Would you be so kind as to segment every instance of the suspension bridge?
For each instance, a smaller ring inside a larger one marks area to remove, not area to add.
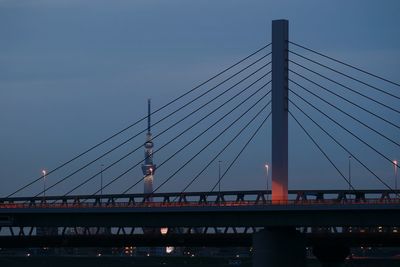
[[[394,187],[370,164],[370,160],[363,155],[366,148],[388,166],[393,166],[396,175],[399,168],[392,155],[399,152],[400,143],[396,140],[399,128],[398,91],[399,84],[308,47],[289,40],[287,20],[277,20],[272,22],[272,41],[219,73],[152,112],[160,118],[150,126],[163,125],[164,129],[157,132],[152,140],[165,140],[155,151],[145,155],[146,159],[157,157],[159,174],[173,160],[179,158],[171,172],[160,181],[158,187],[142,194],[132,193],[134,188],[143,184],[143,175],[125,187],[123,193],[103,194],[105,190],[140,168],[143,158],[131,163],[134,154],[143,150],[143,141],[139,140],[147,130],[140,129],[123,141],[109,148],[108,144],[117,137],[140,125],[147,117],[142,118],[62,164],[0,199],[0,247],[121,245],[136,244],[148,246],[178,245],[224,246],[254,246],[253,266],[305,266],[305,246],[313,246],[323,262],[326,253],[339,261],[344,259],[350,246],[362,244],[395,246],[399,244],[400,201],[398,197],[397,180]],[[347,189],[288,190],[288,152],[289,120],[327,161],[346,185]],[[226,191],[216,190],[238,162],[245,151],[270,121],[272,136],[272,189]],[[379,185],[379,189],[357,188],[349,176],[339,166],[334,154],[327,149],[327,140],[359,165]],[[230,154],[232,160],[207,191],[197,192],[189,190],[225,152]],[[92,167],[123,147],[129,147],[129,152],[94,172]],[[72,170],[74,164],[102,146],[108,147],[105,152]],[[182,189],[176,192],[160,192],[173,179],[181,179]],[[89,194],[75,194],[80,190],[90,187],[101,175],[101,188]],[[48,185],[31,196],[24,195],[28,190],[33,191],[46,177],[54,177]],[[192,164],[206,153],[209,157],[200,169],[195,169]],[[168,155],[165,148],[177,141],[183,145]],[[118,166],[125,160],[130,160],[129,168],[121,171]],[[53,195],[48,192],[57,188],[64,190],[71,185],[63,194]],[[113,173],[111,178],[103,182],[103,173]],[[76,184],[70,182],[77,176],[84,174]],[[169,229],[164,233],[159,233],[160,228]],[[57,174],[66,169],[66,175]]]

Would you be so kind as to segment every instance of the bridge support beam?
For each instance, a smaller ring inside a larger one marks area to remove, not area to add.
[[[267,228],[265,229],[253,234],[253,267],[306,267],[305,241],[302,237],[300,233],[293,228]]]
[[[272,201],[276,203],[280,201],[288,201],[288,20],[274,20],[272,23]]]

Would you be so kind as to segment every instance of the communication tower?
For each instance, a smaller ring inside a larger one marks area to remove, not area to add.
[[[151,130],[151,101],[152,100],[148,99],[148,109],[147,124],[147,128],[146,141],[144,145],[144,149],[145,149],[144,153],[145,159],[144,157],[144,162],[142,165],[142,169],[144,177],[144,192],[145,194],[149,194],[153,193],[153,184],[154,174],[156,169],[156,165],[153,162],[153,144]]]

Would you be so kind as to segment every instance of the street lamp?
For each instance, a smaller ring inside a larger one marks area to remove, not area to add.
[[[351,189],[351,161],[352,157],[350,155],[348,158],[348,169],[349,175],[348,173],[349,181],[349,192]]]
[[[103,194],[103,168],[104,164],[101,164],[101,177],[100,175],[101,180],[100,183],[101,181],[100,186],[100,195],[101,193],[100,201],[101,203],[101,199]]]
[[[168,232],[168,228],[166,227],[162,227],[161,229],[160,227],[160,232],[162,235],[166,235]]]
[[[396,197],[397,195],[397,174],[398,162],[397,160],[393,160],[394,168],[394,173],[395,185]]]
[[[269,188],[269,178],[268,180],[269,176],[268,177],[269,173],[269,167],[268,163],[265,164],[266,174],[266,188],[268,192]],[[269,196],[267,192],[267,199],[268,201],[268,196]]]
[[[221,191],[221,162],[223,161],[219,160],[218,163],[218,181],[219,195]]]
[[[45,169],[42,170],[43,180],[43,201],[45,201],[46,193],[46,175],[47,173]]]

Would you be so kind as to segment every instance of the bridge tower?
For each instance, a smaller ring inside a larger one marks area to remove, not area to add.
[[[148,99],[148,109],[147,124],[147,128],[146,141],[144,145],[145,152],[144,153],[145,159],[144,157],[144,162],[142,165],[142,169],[144,177],[144,192],[145,194],[149,194],[153,193],[153,182],[154,174],[156,169],[156,165],[153,162],[153,144],[151,130],[151,101],[152,100]]]
[[[288,20],[274,20],[272,23],[272,203],[277,203],[288,200]],[[295,266],[302,267],[306,266],[305,249],[305,242],[295,228],[289,227],[267,227],[262,230],[253,234],[253,267],[288,267]]]
[[[274,20],[272,23],[272,201],[275,202],[288,200],[288,20]]]

